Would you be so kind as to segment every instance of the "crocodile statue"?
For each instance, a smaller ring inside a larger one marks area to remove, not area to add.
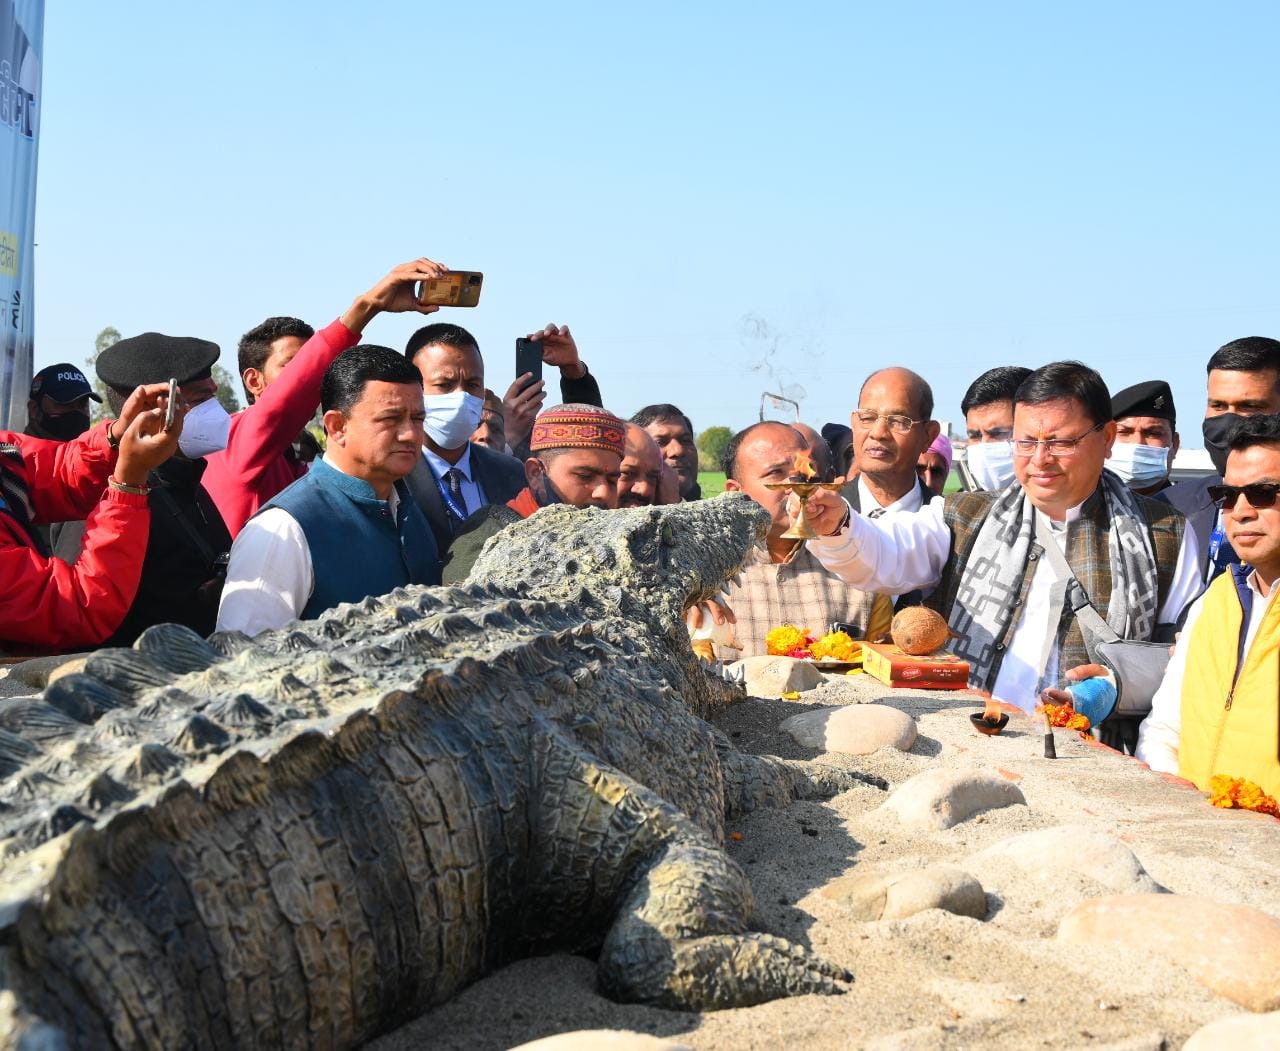
[[[693,1011],[747,1005],[786,995],[838,992],[853,975],[789,941],[747,928],[753,900],[745,874],[721,849],[725,820],[755,808],[884,781],[839,766],[741,754],[703,717],[732,699],[735,690],[692,657],[681,615],[687,604],[714,595],[741,566],[768,519],[746,498],[729,496],[701,503],[613,512],[549,507],[490,540],[464,586],[403,589],[256,637],[221,634],[207,640],[172,624],[149,629],[131,649],[104,649],[36,696],[0,701],[0,1044],[27,1048],[354,1047],[414,1017],[512,959],[550,951],[595,952],[601,991],[613,998]]]

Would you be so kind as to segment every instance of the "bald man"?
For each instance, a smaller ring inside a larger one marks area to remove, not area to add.
[[[830,446],[820,433],[810,426],[800,422],[789,425],[800,434],[803,439],[808,450],[811,462],[817,474],[817,479],[823,481],[832,481],[834,477],[834,468]]]
[[[851,415],[855,457],[860,473],[856,481],[850,482],[841,492],[854,511],[874,518],[888,511],[917,511],[934,496],[921,482],[916,469],[920,456],[940,434],[940,425],[932,417],[934,402],[929,384],[916,373],[902,367],[891,367],[872,373],[862,386],[857,409]]]
[[[660,500],[660,490],[664,468],[662,452],[653,437],[641,425],[626,423],[625,449],[618,486],[619,507],[651,506],[661,502],[679,502],[678,491],[675,500],[666,501]]]

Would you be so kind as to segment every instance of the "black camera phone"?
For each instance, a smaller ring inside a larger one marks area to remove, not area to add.
[[[524,338],[516,338],[516,379],[528,372],[533,375],[526,387],[542,379],[543,361],[542,342]]]

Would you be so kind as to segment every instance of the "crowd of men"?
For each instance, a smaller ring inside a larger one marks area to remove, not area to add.
[[[769,629],[785,623],[879,639],[897,607],[925,602],[949,621],[953,650],[971,664],[971,685],[1028,711],[1072,681],[1105,680],[1111,705],[1098,718],[1105,741],[1205,787],[1214,773],[1246,778],[1280,795],[1280,607],[1271,602],[1280,568],[1280,341],[1252,336],[1227,343],[1208,358],[1203,438],[1216,474],[1176,485],[1169,475],[1180,441],[1170,385],[1157,379],[1111,394],[1100,373],[1076,361],[991,369],[974,379],[961,402],[967,440],[960,455],[940,429],[929,383],[905,366],[878,368],[865,379],[847,425],[759,422],[732,436],[723,459],[727,490],[744,493],[770,513],[772,526],[723,601],[689,611],[690,630],[716,638],[715,657],[764,654]],[[52,365],[33,378],[25,434],[0,432],[0,654],[50,653],[132,643],[150,626],[172,620],[200,632],[239,631],[251,636],[399,586],[463,581],[488,538],[551,503],[608,510],[701,499],[694,425],[675,404],[645,405],[626,419],[610,411],[568,328],[552,325],[529,335],[558,376],[561,403],[547,408],[545,382],[520,375],[501,398],[486,386],[486,363],[475,337],[455,323],[426,323],[399,350],[361,342],[364,330],[379,313],[435,313],[416,296],[417,284],[446,274],[444,265],[424,258],[398,266],[319,332],[298,318],[270,317],[242,337],[237,358],[248,408],[228,416],[210,374],[220,349],[206,340],[147,332],[118,341],[95,360],[110,418],[90,427],[91,384],[74,365]],[[807,509],[817,540],[787,539],[797,505],[767,483],[789,480],[803,460],[840,491],[817,493]],[[1156,661],[1158,689],[1143,699],[1127,670],[1134,661]],[[948,477],[958,468],[964,486],[946,494]],[[323,442],[308,431],[319,411]]]

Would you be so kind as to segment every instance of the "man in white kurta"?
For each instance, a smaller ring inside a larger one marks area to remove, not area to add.
[[[1201,578],[1179,515],[1137,496],[1120,505],[1118,479],[1104,484],[1103,471],[1115,434],[1106,387],[1094,371],[1075,363],[1057,363],[1036,371],[1020,390],[1015,410],[1015,487],[998,494],[957,494],[914,513],[889,513],[873,521],[851,513],[843,499],[820,493],[810,503],[810,520],[823,537],[808,544],[820,562],[859,589],[893,593],[937,589],[931,600],[954,628],[966,628],[953,647],[975,665],[970,684],[1029,711],[1034,709],[1040,690],[1066,675],[1075,678],[1102,672],[1089,662],[1071,611],[1062,607],[1062,577],[1043,556],[1043,542],[1059,543],[1081,583],[1128,580],[1127,592],[1090,595],[1099,613],[1121,613],[1127,597],[1138,635],[1152,637],[1155,624],[1173,624],[1201,589]],[[998,539],[977,547],[987,525],[983,518],[995,506],[1026,508],[1025,521],[1011,519],[1006,531],[1007,559]],[[1132,518],[1119,549],[1107,542],[1117,523],[1107,517],[1117,505]],[[983,512],[963,523],[964,537],[958,535],[957,508],[983,503]],[[1133,573],[1130,563],[1144,569],[1143,552],[1132,551],[1146,532],[1145,573]],[[1145,584],[1146,617],[1134,600]]]

